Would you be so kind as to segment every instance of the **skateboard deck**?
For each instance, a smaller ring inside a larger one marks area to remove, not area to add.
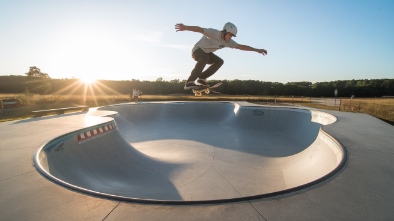
[[[211,92],[215,92],[212,89],[216,88],[222,85],[222,83],[218,83],[212,86],[200,86],[200,87],[196,89],[192,89],[192,90],[196,97],[197,96],[202,96],[202,92],[206,93],[204,94],[209,94]]]

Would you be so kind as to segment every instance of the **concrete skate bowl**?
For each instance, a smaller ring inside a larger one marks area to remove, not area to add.
[[[34,163],[39,172],[54,182],[74,190],[111,199],[148,203],[189,204],[230,202],[276,196],[309,187],[332,176],[345,164],[346,151],[338,142],[323,130],[324,126],[335,122],[336,118],[329,114],[317,111],[294,108],[247,106],[229,102],[169,102],[167,103],[136,103],[101,107],[96,112],[105,111],[111,113],[108,122],[59,136],[43,145],[34,155]]]

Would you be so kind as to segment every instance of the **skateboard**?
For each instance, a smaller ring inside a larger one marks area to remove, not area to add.
[[[216,92],[211,89],[213,89],[218,87],[222,85],[222,83],[218,83],[212,86],[200,86],[200,87],[196,89],[192,89],[192,90],[196,97],[197,96],[202,96],[202,92],[206,93],[204,94],[209,94],[211,92]]]

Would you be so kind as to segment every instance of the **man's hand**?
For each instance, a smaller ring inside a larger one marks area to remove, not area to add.
[[[189,31],[201,33],[203,34],[204,32],[202,28],[198,26],[188,26],[181,24],[183,23],[179,23],[175,25],[175,28],[177,32],[180,31]]]
[[[263,54],[264,56],[267,55],[267,50],[263,49],[258,49],[257,52]]]
[[[237,44],[239,45],[235,48],[246,51],[252,51],[260,53],[264,55],[267,55],[267,51],[264,49],[258,49],[251,47],[247,45]]]
[[[186,26],[181,23],[179,23],[175,25],[176,32],[181,31],[185,31],[186,30]]]

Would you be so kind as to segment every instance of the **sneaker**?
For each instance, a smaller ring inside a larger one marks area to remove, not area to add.
[[[195,84],[194,82],[190,81],[191,82],[187,82],[184,87],[185,90],[191,89],[195,89],[199,88],[199,85]]]
[[[205,86],[209,86],[206,81],[206,79],[198,79],[197,82],[198,85]]]

